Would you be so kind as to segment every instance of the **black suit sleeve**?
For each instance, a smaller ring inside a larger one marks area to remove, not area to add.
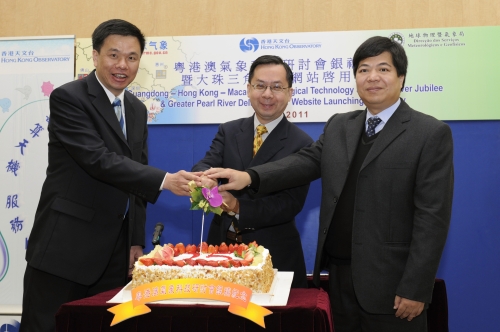
[[[108,148],[103,137],[104,133],[95,125],[99,114],[91,114],[92,105],[83,105],[89,101],[77,98],[65,89],[56,89],[51,93],[50,104],[51,114],[49,126],[51,134],[57,137],[57,144],[61,144],[74,161],[88,174],[92,177],[122,190],[133,194],[154,203],[159,193],[159,187],[162,183],[165,172],[133,160]],[[119,146],[115,146],[113,150],[119,150]],[[57,158],[57,156],[48,156],[52,157]],[[145,156],[147,160],[147,151]]]

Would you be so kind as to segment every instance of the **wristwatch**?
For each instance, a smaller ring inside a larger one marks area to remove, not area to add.
[[[240,200],[236,199],[236,203],[233,209],[228,211],[227,210],[227,214],[231,216],[235,216],[235,215],[240,212],[236,212],[239,210],[239,201]]]

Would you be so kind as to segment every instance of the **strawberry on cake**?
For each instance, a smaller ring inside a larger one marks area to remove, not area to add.
[[[221,280],[242,285],[257,293],[266,293],[270,290],[274,277],[274,273],[270,254],[268,250],[254,242],[247,244],[226,245],[223,241],[220,246],[207,245],[204,241],[201,246],[191,245],[184,246],[181,242],[176,245],[168,244],[162,246],[158,245],[148,254],[139,258],[134,267],[132,283],[132,287],[163,280],[182,279],[189,278]]]

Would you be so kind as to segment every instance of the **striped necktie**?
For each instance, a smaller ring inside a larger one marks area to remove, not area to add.
[[[115,114],[118,120],[123,133],[126,139],[126,136],[127,138],[126,131],[124,117],[123,118],[121,103],[120,99],[117,96],[112,104],[114,108]]]
[[[114,108],[115,114],[118,120],[123,133],[125,137],[126,138],[127,138],[125,124],[122,112],[121,103],[120,98],[116,97],[112,104]],[[127,203],[127,205],[125,210],[124,217],[124,219],[127,214],[129,209],[129,205],[130,203],[128,198]]]

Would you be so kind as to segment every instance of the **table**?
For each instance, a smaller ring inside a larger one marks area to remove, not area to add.
[[[252,322],[228,312],[227,307],[203,305],[163,305],[153,304],[147,305],[152,309],[151,313],[124,321],[113,327],[109,327],[114,315],[106,310],[114,305],[105,303],[114,296],[120,289],[105,292],[92,297],[64,304],[60,309],[56,317],[57,331],[166,331],[170,332],[181,331],[198,331],[202,332],[229,331],[243,331],[247,332],[260,331],[333,331],[328,295],[324,289],[308,288],[310,289],[291,289],[287,306],[281,307],[269,307],[273,314],[265,317],[266,330]],[[428,310],[428,332],[448,332],[448,311],[446,286],[444,280],[436,278],[432,302]],[[328,290],[328,276],[321,276],[321,287]],[[313,284],[309,279],[310,288]]]
[[[148,304],[151,309],[150,313],[126,320],[110,328],[113,314],[106,310],[116,304],[107,303],[120,289],[104,292],[88,298],[64,304],[59,310],[56,316],[56,331],[60,332],[97,331],[164,331],[168,332],[183,331],[209,332],[232,331],[242,331],[246,332],[259,331],[284,331],[333,332],[332,320],[328,295],[323,289],[308,288],[310,289],[291,289],[287,306],[275,306],[267,308],[274,313],[265,317],[266,330],[251,321],[228,312],[226,306],[201,305],[200,304],[184,305]]]

